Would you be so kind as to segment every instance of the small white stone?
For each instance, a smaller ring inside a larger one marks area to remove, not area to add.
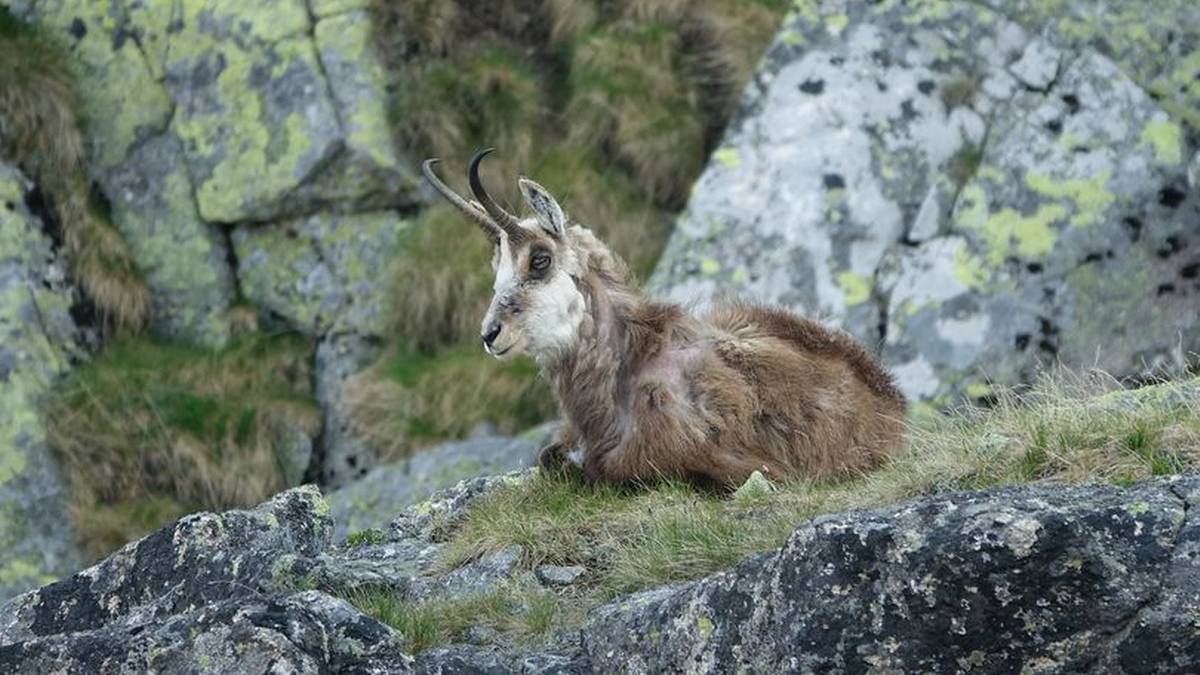
[[[1039,90],[1046,90],[1054,80],[1059,71],[1061,60],[1061,52],[1041,39],[1030,42],[1019,59],[1009,67],[1009,71],[1021,82],[1029,87]]]
[[[913,242],[920,243],[937,236],[943,212],[942,200],[940,198],[940,189],[935,185],[929,189],[913,222],[908,234],[908,239]]]

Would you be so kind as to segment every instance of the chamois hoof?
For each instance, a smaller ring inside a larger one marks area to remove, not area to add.
[[[543,446],[539,451],[537,462],[542,472],[549,473],[561,473],[565,467],[566,461],[564,444],[556,441]]]

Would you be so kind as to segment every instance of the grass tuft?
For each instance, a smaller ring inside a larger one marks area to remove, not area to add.
[[[982,79],[977,75],[969,74],[960,76],[943,85],[941,89],[941,98],[947,111],[960,107],[968,107],[973,104],[982,84]]]
[[[976,174],[983,159],[983,147],[967,140],[960,149],[951,157],[948,168],[949,174],[955,185],[960,188],[966,185]]]
[[[376,529],[368,529],[350,533],[346,538],[346,546],[355,547],[377,545],[384,543],[386,536],[382,530]]]
[[[145,323],[151,309],[151,293],[136,267],[125,241],[92,200],[84,166],[84,146],[77,115],[78,103],[68,55],[62,47],[11,16],[7,10],[0,7],[0,155],[14,159],[38,184],[49,207],[50,224],[60,231],[73,278],[104,317],[119,328],[138,329]]]
[[[396,629],[404,637],[406,653],[416,654],[437,646],[464,641],[469,629],[494,631],[494,640],[520,644],[533,642],[548,635],[562,623],[578,620],[564,597],[531,585],[513,583],[494,591],[452,599],[436,599],[418,602],[405,599],[395,591],[384,588],[359,588],[343,593],[346,599],[364,613]]]
[[[56,391],[46,413],[48,436],[69,486],[71,516],[85,552],[96,559],[184,514],[200,510],[222,510],[254,506],[287,486],[283,462],[291,431],[316,436],[321,421],[310,394],[310,347],[294,336],[245,335],[221,353],[153,342],[143,338],[124,338],[106,347],[93,361],[77,369]]]

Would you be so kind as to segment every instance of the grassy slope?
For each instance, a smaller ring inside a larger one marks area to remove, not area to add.
[[[377,0],[379,43],[396,78],[395,129],[417,156],[442,156],[446,180],[465,189],[465,162],[479,147],[498,147],[484,175],[498,199],[517,211],[516,175],[529,174],[553,191],[575,219],[593,228],[644,277],[653,267],[669,232],[671,217],[679,209],[789,3],[783,0],[508,0],[482,5],[464,0]],[[477,327],[491,294],[490,251],[478,232],[450,207],[439,204],[421,213],[392,279],[394,344],[377,366],[358,379],[353,396],[364,435],[376,439],[389,458],[401,457],[418,445],[461,435],[485,420],[511,432],[554,414],[553,398],[528,368],[490,365],[478,348]]]
[[[884,505],[927,494],[1045,481],[1127,483],[1154,476],[1200,471],[1200,379],[1123,394],[1096,395],[1095,387],[1049,380],[1022,396],[1004,395],[992,410],[967,409],[951,416],[933,415],[913,420],[911,447],[883,469],[857,479],[831,483],[799,482],[770,489],[745,489],[730,499],[701,493],[680,485],[660,485],[648,489],[588,488],[569,478],[539,476],[497,494],[474,507],[463,524],[450,532],[442,562],[447,570],[504,546],[521,545],[528,569],[544,563],[584,565],[587,569],[586,584],[559,594],[539,588],[532,581],[519,581],[485,596],[417,605],[400,601],[388,593],[361,589],[348,595],[353,603],[404,632],[416,649],[462,639],[467,628],[482,624],[500,632],[501,639],[519,642],[541,639],[553,630],[577,626],[587,609],[623,593],[695,578],[729,567],[749,554],[779,547],[798,524],[819,514]]]

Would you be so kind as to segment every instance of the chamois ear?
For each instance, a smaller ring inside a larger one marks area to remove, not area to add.
[[[567,226],[567,219],[565,213],[559,204],[544,187],[535,182],[522,176],[518,182],[523,198],[532,210],[538,223],[547,233],[556,238],[561,237]]]

